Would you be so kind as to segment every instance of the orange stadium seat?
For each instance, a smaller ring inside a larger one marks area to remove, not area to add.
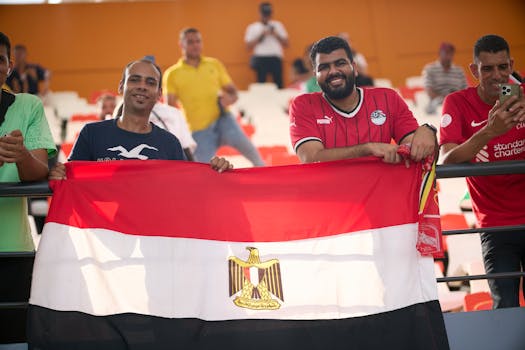
[[[75,122],[86,122],[97,121],[99,120],[99,116],[96,114],[91,113],[87,114],[75,114],[71,116],[70,121]]]
[[[299,159],[294,155],[290,155],[285,145],[278,145],[276,146],[262,146],[258,147],[258,151],[265,162],[268,166],[276,165],[280,165],[297,164]]]
[[[401,86],[400,88],[399,86],[399,91],[402,97],[406,100],[411,100],[415,105],[416,101],[415,96],[416,92],[423,91],[424,91],[424,87],[413,87]]]
[[[241,127],[248,138],[251,138],[252,136],[255,132],[255,127],[251,124],[241,124]]]
[[[467,294],[464,298],[464,302],[463,307],[464,311],[473,311],[488,310],[492,309],[493,303],[489,292],[476,292],[478,293]]]
[[[232,156],[241,154],[234,148],[226,145],[225,146],[221,146],[216,152],[217,156]]]
[[[89,98],[89,103],[94,104],[96,104],[97,101],[100,96],[107,94],[117,96],[117,95],[115,92],[105,89],[101,90],[98,90],[93,92]]]
[[[286,146],[282,145],[277,145],[279,146],[260,146],[257,148],[262,158],[266,158],[269,154],[270,155],[281,153],[286,153],[288,152]]]
[[[490,292],[477,292],[475,293],[467,294],[464,299],[464,311],[473,311],[488,310],[492,309],[493,303]],[[519,303],[521,307],[525,307],[525,300],[523,296],[522,286],[521,284],[519,295]]]
[[[469,226],[463,214],[448,213],[450,214],[445,214],[441,215],[441,226],[443,230],[469,229]]]
[[[294,154],[290,154],[286,152],[287,153],[279,153],[267,154],[266,157],[262,157],[268,166],[290,165],[296,164],[300,164],[299,158],[295,155]]]
[[[62,153],[64,157],[64,159],[67,159],[69,156],[72,150],[74,143],[63,143],[60,147],[60,153]]]

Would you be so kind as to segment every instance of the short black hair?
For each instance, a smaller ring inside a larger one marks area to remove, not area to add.
[[[0,32],[0,46],[5,46],[6,48],[8,59],[11,60],[11,44],[8,36],[2,32]]]
[[[474,46],[474,60],[478,59],[481,52],[485,52],[494,53],[502,51],[506,51],[510,56],[510,50],[509,46],[507,42],[503,37],[493,34],[489,34],[481,37],[476,42]]]
[[[134,64],[139,62],[148,63],[150,64],[158,71],[159,75],[159,87],[163,86],[162,85],[162,72],[159,66],[154,62],[150,59],[144,58],[136,60],[135,60],[128,63],[124,69],[123,72],[121,80],[123,84],[124,83],[126,75],[126,73],[130,66]]]
[[[259,9],[260,13],[267,16],[272,14],[272,7],[271,3],[267,2],[262,2],[261,4],[260,2]]]
[[[315,58],[318,53],[328,54],[338,49],[342,49],[346,52],[347,56],[351,62],[354,62],[352,52],[350,47],[346,40],[336,36],[330,36],[319,40],[313,45],[310,51],[310,58],[313,66],[315,67]]]
[[[305,64],[303,60],[304,59],[298,58],[293,61],[292,66],[295,73],[300,74],[304,74],[309,72],[309,71],[305,65]]]

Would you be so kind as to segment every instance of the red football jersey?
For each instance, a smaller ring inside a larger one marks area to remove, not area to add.
[[[466,178],[472,200],[473,210],[481,227],[525,224],[525,174],[511,174],[509,175],[485,176],[475,176]],[[483,102],[479,96],[475,87],[471,87],[448,95],[444,100],[440,131],[440,145],[448,143],[461,144],[487,124],[488,114],[492,106]],[[525,122],[521,122],[505,134],[494,138],[484,147],[478,153],[470,162],[489,162],[505,160],[525,160]]]
[[[295,98],[290,107],[290,131],[292,144],[295,150],[303,143],[310,140],[317,140],[323,143],[325,148],[343,147],[372,142],[390,143],[393,138],[398,143],[405,137],[417,129],[418,123],[402,98],[394,90],[385,88],[358,88],[359,100],[357,107],[352,111],[342,111],[330,103],[321,92],[300,95]]]

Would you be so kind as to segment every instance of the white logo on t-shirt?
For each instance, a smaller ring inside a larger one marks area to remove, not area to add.
[[[324,118],[325,119],[317,119],[317,124],[331,124],[333,120],[333,118],[325,115]]]
[[[486,144],[476,155],[476,157],[475,157],[477,162],[489,162],[489,158],[488,147]]]
[[[450,114],[444,114],[441,119],[441,127],[445,128],[446,127],[451,124],[452,120],[452,118]]]
[[[472,127],[477,127],[482,125],[488,121],[486,120],[485,120],[478,122],[472,121],[471,124]]]
[[[109,151],[121,152],[117,155],[127,158],[132,159],[137,159],[144,160],[148,159],[148,157],[140,154],[144,148],[151,149],[157,151],[158,151],[158,149],[154,147],[145,144],[141,144],[128,151],[122,146],[116,146],[114,147],[106,149]]]
[[[372,112],[370,116],[372,123],[379,126],[384,124],[386,120],[386,116],[384,112],[380,110],[376,110]]]

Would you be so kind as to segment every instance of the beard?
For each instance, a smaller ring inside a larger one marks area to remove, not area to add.
[[[351,95],[355,88],[355,78],[352,71],[352,74],[346,75],[342,74],[334,74],[330,76],[322,83],[318,82],[321,89],[328,98],[332,100],[338,100],[343,99]],[[337,88],[330,87],[329,83],[332,78],[344,78],[345,84]]]

